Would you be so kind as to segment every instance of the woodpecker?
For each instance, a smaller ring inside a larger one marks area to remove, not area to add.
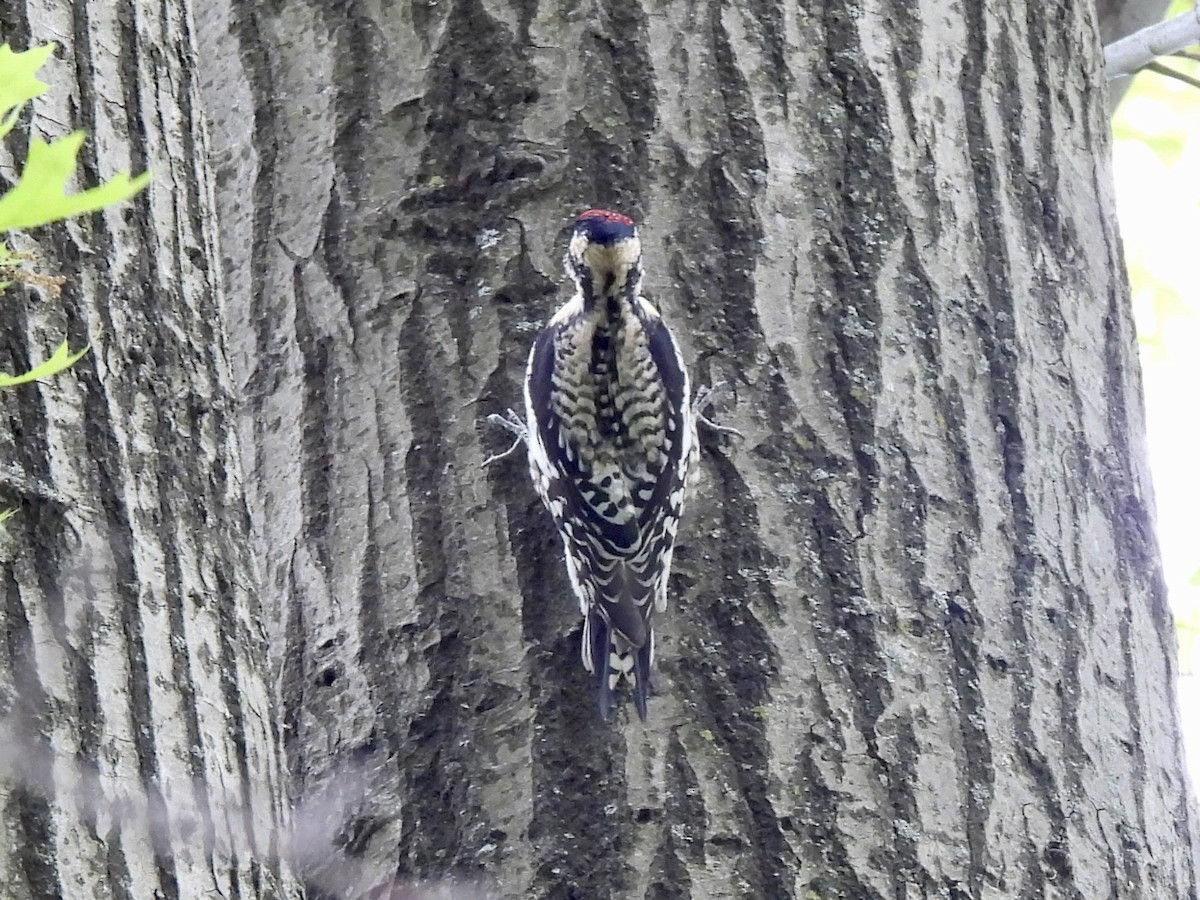
[[[688,374],[676,342],[658,311],[641,295],[642,259],[637,229],[631,218],[609,210],[584,211],[574,223],[564,262],[576,290],[537,337],[529,355],[525,384],[525,433],[531,477],[562,538],[569,578],[584,618],[581,655],[584,668],[595,677],[600,714],[607,720],[618,683],[629,680],[638,714],[645,720],[654,647],[653,617],[666,609],[668,577],[689,473],[698,448]]]

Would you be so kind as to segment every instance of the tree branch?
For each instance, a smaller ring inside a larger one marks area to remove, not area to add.
[[[1104,51],[1107,76],[1110,80],[1132,74],[1153,62],[1156,58],[1173,53],[1200,41],[1200,6],[1177,17],[1140,30],[1107,46]]]
[[[1177,71],[1166,65],[1159,62],[1152,62],[1145,67],[1147,71],[1151,71],[1164,76],[1173,78],[1183,82],[1195,88],[1200,89],[1200,80],[1181,72]]]

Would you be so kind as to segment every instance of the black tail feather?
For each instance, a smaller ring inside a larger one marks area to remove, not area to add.
[[[593,666],[599,712],[604,721],[608,719],[612,709],[615,683],[618,684],[623,676],[628,676],[631,681],[634,701],[639,717],[644,721],[647,717],[648,698],[651,692],[650,671],[653,637],[649,638],[640,648],[629,648],[620,659],[624,662],[623,666],[614,665],[615,648],[613,642],[613,629],[598,612],[593,610],[588,613],[589,620],[585,632],[591,639],[591,661]],[[622,638],[622,646],[629,647]]]
[[[635,705],[640,718],[645,721],[647,717],[647,702],[650,692],[650,661],[652,642],[652,637],[635,651],[633,673],[633,690]]]
[[[611,632],[608,624],[597,611],[591,610],[588,614],[592,641],[591,658],[594,669],[598,706],[602,719],[607,720],[611,712],[613,695],[610,679],[611,670],[610,663]]]

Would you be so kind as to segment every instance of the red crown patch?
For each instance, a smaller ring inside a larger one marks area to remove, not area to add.
[[[579,215],[577,221],[582,221],[590,219],[598,219],[604,221],[611,222],[628,226],[634,226],[634,222],[630,217],[613,211],[601,209],[589,209]]]

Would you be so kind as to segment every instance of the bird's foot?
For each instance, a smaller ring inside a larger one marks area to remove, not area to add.
[[[487,421],[494,425],[498,425],[516,436],[512,445],[504,452],[492,455],[483,461],[480,468],[484,468],[493,463],[506,458],[516,452],[519,447],[527,441],[528,430],[524,421],[510,408],[503,415],[494,413],[487,416]]]
[[[703,422],[707,426],[719,433],[736,435],[741,438],[745,437],[737,428],[717,424],[705,415],[705,411],[711,406],[714,398],[722,389],[727,387],[727,382],[722,381],[698,390],[693,405],[693,414],[699,422]]]

